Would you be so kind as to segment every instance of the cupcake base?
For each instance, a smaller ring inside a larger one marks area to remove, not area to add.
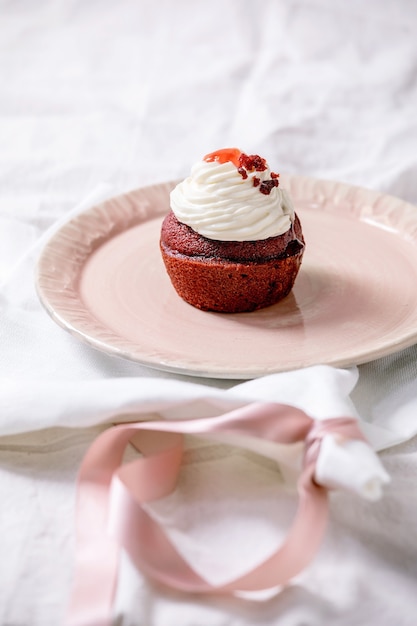
[[[304,251],[304,240],[300,222],[297,215],[289,230],[281,235],[264,240],[237,242],[211,240],[197,233],[185,224],[179,222],[171,211],[165,218],[161,229],[160,248],[167,272],[175,289],[181,298],[195,307],[207,311],[214,311],[226,313],[249,312],[275,304],[287,296],[292,289],[301,264]]]
[[[161,250],[166,269],[173,285],[180,297],[193,306],[202,310],[229,313],[248,312],[267,307],[277,303],[289,294],[293,286],[301,264],[303,249],[288,257],[264,262],[240,263],[216,259],[204,259],[185,257],[168,250],[161,242]]]

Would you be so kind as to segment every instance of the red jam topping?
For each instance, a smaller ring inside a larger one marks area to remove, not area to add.
[[[202,159],[207,162],[215,162],[222,164],[229,162],[233,163],[244,180],[248,179],[248,172],[261,172],[267,169],[266,160],[258,155],[248,155],[235,148],[225,148],[208,154]],[[265,180],[261,182],[260,178],[256,176],[252,177],[254,187],[259,187],[259,191],[264,194],[269,195],[272,189],[279,186],[279,174],[271,172],[269,180]]]
[[[239,149],[235,148],[224,148],[206,155],[202,160],[209,162],[217,162],[223,164],[227,162],[232,162],[238,169],[240,165],[239,158],[242,154]]]

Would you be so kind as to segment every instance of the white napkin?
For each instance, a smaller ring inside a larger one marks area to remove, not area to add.
[[[303,445],[286,445],[231,435],[218,439],[190,438],[178,489],[167,498],[147,506],[150,513],[163,525],[182,556],[202,575],[213,583],[221,584],[260,562],[275,551],[281,542],[294,513],[296,501],[293,489],[301,467]],[[0,393],[1,432],[10,434],[27,430],[60,426],[79,428],[103,423],[144,419],[154,419],[157,415],[165,419],[213,416],[254,401],[274,401],[296,406],[318,420],[334,417],[355,416],[355,410],[348,396],[357,379],[357,369],[338,369],[327,366],[316,366],[293,372],[278,374],[240,384],[228,390],[218,389],[176,380],[162,381],[150,378],[130,378],[69,382],[3,381]],[[323,452],[319,456],[317,480],[325,486],[347,489],[373,500],[389,478],[371,448],[359,442],[352,446],[334,441],[333,436],[327,435],[323,442]]]
[[[175,380],[161,382],[151,378],[127,378],[123,379],[69,382],[31,381],[18,381],[3,379],[0,390],[0,413],[3,417],[0,427],[0,434],[13,434],[55,426],[86,427],[103,423],[142,419],[157,414],[168,420],[176,417],[189,419],[218,414],[253,401],[271,401],[296,406],[317,420],[333,417],[357,416],[348,395],[357,379],[357,371],[333,368],[326,366],[316,366],[292,372],[272,375],[259,380],[240,384],[227,391]],[[332,434],[324,437],[323,453],[320,457],[318,481],[323,485],[350,489],[365,497],[369,495],[363,488],[363,481],[380,480],[384,483],[387,479],[377,458],[366,445],[349,446],[345,443],[337,442]],[[222,442],[244,447],[282,464],[287,477],[299,471],[301,462],[300,450],[266,441],[240,438],[236,435],[228,438],[223,435]]]

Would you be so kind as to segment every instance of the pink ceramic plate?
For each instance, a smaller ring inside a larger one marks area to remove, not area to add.
[[[320,363],[342,366],[362,363],[407,347],[417,341],[417,209],[395,198],[338,183],[299,177],[282,177],[282,184],[290,190],[303,225],[307,245],[302,267],[292,293],[281,303],[257,312],[230,315],[202,312],[185,303],[177,296],[165,272],[158,247],[160,224],[169,207],[169,192],[174,184],[167,183],[137,190],[94,207],[66,224],[49,242],[39,260],[37,286],[41,301],[56,322],[79,338],[99,349],[152,367],[179,373],[220,378],[245,379]]]

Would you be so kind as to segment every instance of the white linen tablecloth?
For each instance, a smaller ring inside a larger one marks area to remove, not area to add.
[[[369,187],[417,204],[417,6],[414,1],[272,0],[155,1],[133,0],[83,2],[76,0],[0,1],[0,380],[0,384],[20,386],[25,413],[19,434],[4,434],[16,407],[3,406],[0,418],[0,624],[7,626],[51,626],[60,623],[68,598],[73,550],[73,518],[76,474],[85,451],[103,426],[43,428],[42,416],[32,418],[23,399],[50,384],[150,377],[163,383],[173,380],[233,391],[238,382],[170,375],[97,352],[58,328],[38,304],[33,285],[34,263],[46,232],[73,210],[89,206],[96,198],[187,175],[191,163],[218,147],[233,146],[265,156],[275,169]],[[410,626],[416,622],[417,542],[417,346],[358,367],[359,377],[350,397],[359,416],[389,433],[381,458],[391,478],[382,500],[372,504],[343,492],[332,494],[330,526],[318,558],[290,585],[271,598],[195,597],[154,588],[124,559],[115,607],[123,626],[246,626],[253,623],[268,626],[359,625]],[[236,521],[240,532],[250,529],[249,520],[255,506],[234,479],[222,483],[221,465],[230,450],[197,448],[188,453],[190,467],[214,458],[217,478],[213,499],[219,503],[219,514],[227,516],[229,499],[239,499],[242,514]],[[237,452],[234,466],[261,501],[274,479],[269,465]]]

